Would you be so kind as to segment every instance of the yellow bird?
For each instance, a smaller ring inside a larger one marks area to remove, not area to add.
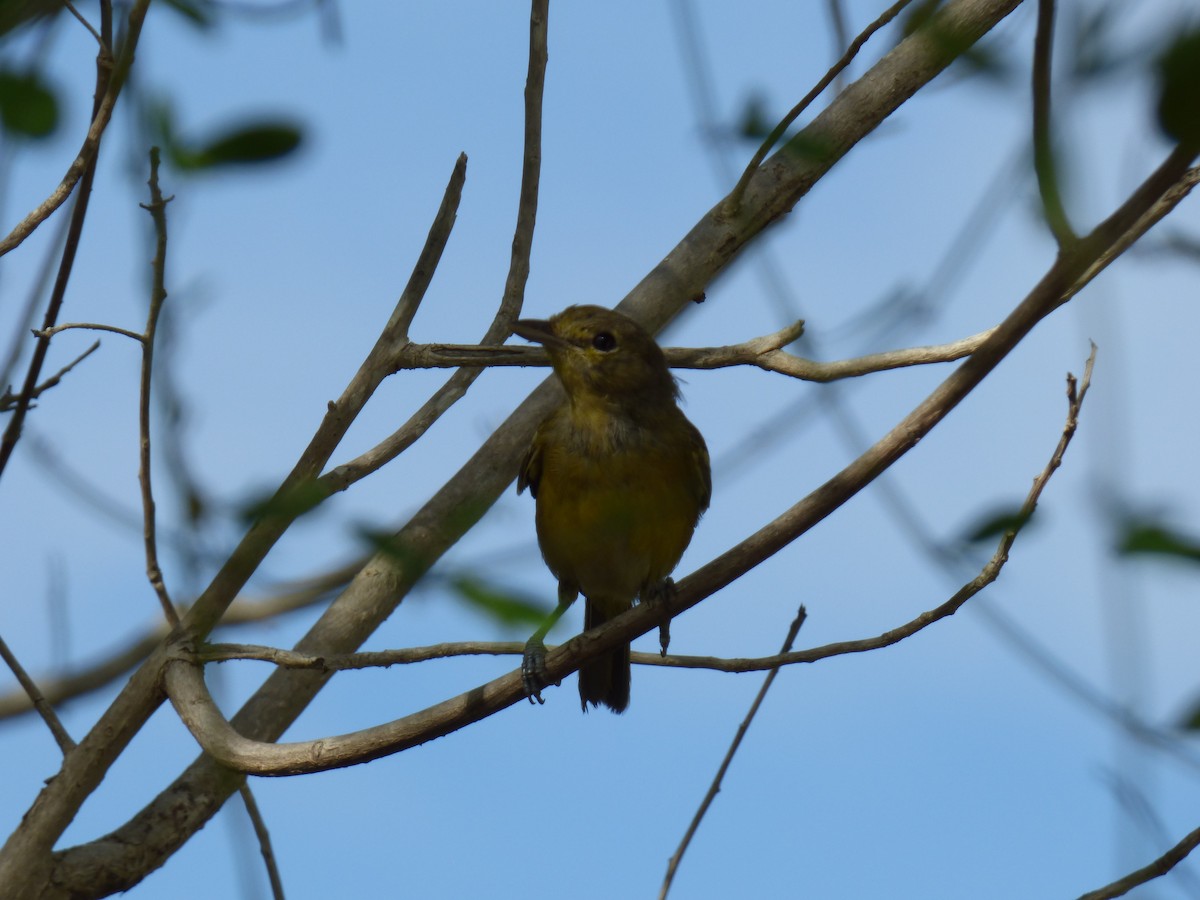
[[[530,697],[539,699],[545,683],[543,637],[581,592],[586,599],[585,629],[595,628],[631,607],[635,599],[652,600],[670,588],[669,576],[680,559],[711,496],[710,463],[704,439],[678,407],[679,391],[659,345],[639,324],[617,311],[595,306],[572,306],[548,320],[518,320],[514,333],[544,346],[568,399],[540,425],[519,467],[518,494],[528,486],[536,501],[536,526],[542,557],[559,583],[557,609],[527,644],[523,668]],[[630,691],[630,646],[625,644],[579,670],[581,706],[605,705],[618,714],[627,708]]]

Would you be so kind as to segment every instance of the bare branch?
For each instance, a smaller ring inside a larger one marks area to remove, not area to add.
[[[79,12],[70,0],[62,0],[63,5],[66,7],[73,17],[77,19],[93,37],[102,48],[111,56],[111,51],[104,39],[91,23]]]
[[[56,705],[103,688],[145,660],[169,633],[169,629],[161,619],[142,634],[129,639],[122,647],[86,667],[62,675],[48,674],[37,680],[48,703]],[[359,558],[326,573],[289,585],[276,594],[260,599],[240,598],[234,601],[221,621],[222,628],[256,623],[311,606],[329,598],[331,593],[343,587],[367,563],[367,558]],[[29,713],[33,708],[27,693],[19,690],[0,696],[0,720]]]
[[[73,360],[50,377],[35,387],[32,396],[33,400],[46,391],[58,385],[63,377],[100,347],[100,343],[98,339],[82,353]],[[17,399],[8,388],[0,396],[0,412],[6,412],[13,408]]]
[[[146,342],[144,334],[119,327],[100,323],[63,323],[52,327],[33,331],[35,337],[48,339],[64,331],[76,329],[101,331],[113,333],[129,338],[140,343]]]
[[[1200,845],[1200,828],[1197,828],[1184,837],[1179,843],[1151,863],[1104,887],[1082,895],[1078,900],[1108,900],[1125,895],[1129,891],[1138,886],[1166,874]]]
[[[743,721],[739,726],[731,744],[699,807],[689,825],[676,851],[671,857],[659,895],[660,900],[665,900],[680,862],[709,807],[719,791],[725,774],[759,708],[779,671],[778,666],[769,672]],[[806,618],[806,609],[802,604],[787,633],[781,651],[784,655],[789,652]]]
[[[153,275],[147,322],[142,341],[142,361],[139,394],[139,477],[143,511],[143,538],[145,550],[147,576],[160,602],[167,621],[173,627],[180,626],[180,618],[173,605],[158,561],[155,500],[153,496],[151,472],[151,414],[150,407],[154,348],[158,322],[167,294],[165,287],[165,273],[167,242],[166,204],[173,198],[163,198],[158,179],[160,157],[158,147],[150,149],[150,176],[148,181],[152,203],[142,205],[152,216],[156,237],[156,249],[152,264]]]
[[[271,886],[273,900],[286,900],[281,879],[268,830],[249,785],[244,780],[238,789],[255,832]]]
[[[533,0],[531,5],[529,55],[525,90],[524,139],[521,186],[508,275],[499,309],[480,342],[484,346],[499,346],[511,333],[511,326],[520,314],[529,273],[540,181],[542,112],[546,65],[548,60],[548,0]],[[339,491],[391,461],[420,438],[445,411],[462,397],[482,371],[478,368],[465,368],[458,371],[399,429],[371,450],[323,475],[320,483],[330,491]],[[394,357],[399,360],[412,345],[405,343]],[[405,366],[395,363],[393,372]],[[472,366],[470,361],[461,365]]]
[[[86,198],[89,192],[90,174],[93,170],[100,142],[107,126],[133,60],[135,51],[150,0],[137,0],[128,15],[124,44],[120,50],[120,58],[114,61],[108,50],[111,43],[111,5],[108,1],[101,4],[102,20],[100,43],[101,50],[97,65],[100,75],[97,86],[95,106],[91,124],[81,148],[59,185],[41,204],[32,211],[4,238],[0,240],[0,257],[20,245],[39,225],[61,206],[80,182],[85,182],[79,193],[80,198]],[[81,200],[82,204],[86,208],[86,200]]]
[[[746,167],[741,177],[726,201],[726,209],[729,215],[735,215],[739,210],[743,196],[750,181],[769,153],[783,137],[788,129],[803,112],[846,68],[873,34],[889,24],[912,0],[898,0],[857,36],[840,59],[835,63],[799,103],[788,112],[762,143]]]
[[[796,340],[803,331],[804,322],[797,322],[774,333],[724,347],[694,348],[663,348],[671,367],[703,370],[751,364],[765,370],[812,382],[827,382],[905,367],[955,361],[968,356],[992,334],[994,328],[947,344],[892,350],[851,359],[828,362],[813,361],[787,352],[781,349]],[[436,344],[408,344],[398,355],[399,365],[410,368],[433,368],[465,366],[549,366],[549,359],[544,349],[531,347]]]
[[[69,220],[57,274],[42,322],[43,330],[55,324],[62,306],[74,264],[90,199],[95,173],[99,140],[133,59],[133,53],[150,0],[140,0],[129,12],[126,39],[119,58],[115,65],[107,49],[112,43],[112,15],[111,0],[100,0],[102,44],[96,63],[97,71],[93,110],[93,125],[82,151],[65,179],[56,202],[47,201],[21,224],[10,237],[0,242],[0,255],[18,244],[65,199],[78,180],[79,189]],[[50,338],[41,337],[36,342],[13,413],[0,439],[0,474],[4,470],[20,437],[24,422],[49,349]]]
[[[509,270],[499,311],[482,343],[501,343],[511,334],[511,325],[519,317],[523,304],[525,287],[528,279],[539,192],[542,151],[541,145],[542,111],[546,68],[548,60],[548,14],[549,0],[532,0],[531,5],[527,75],[524,93],[524,137],[522,171],[517,221],[512,244]]]
[[[42,717],[64,755],[73,749],[76,745],[52,708],[42,695],[35,683],[29,676],[1,636],[0,638],[0,655],[13,673],[30,700],[33,706]]]

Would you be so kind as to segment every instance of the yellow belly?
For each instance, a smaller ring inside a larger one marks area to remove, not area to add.
[[[691,463],[659,447],[650,452],[620,453],[594,458],[546,447],[538,492],[536,521],[539,542],[546,563],[559,580],[575,587],[593,601],[628,604],[646,587],[654,585],[671,573],[689,542],[701,511],[697,488],[678,476],[691,471]]]

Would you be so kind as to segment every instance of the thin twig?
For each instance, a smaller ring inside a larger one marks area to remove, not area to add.
[[[511,333],[512,323],[520,316],[529,272],[540,182],[542,115],[545,74],[548,57],[548,0],[534,0],[531,4],[528,64],[525,90],[524,137],[521,185],[509,269],[500,306],[479,344],[498,347]],[[364,454],[324,474],[320,480],[321,486],[332,492],[341,490],[390,462],[422,436],[445,411],[464,395],[483,370],[466,361],[436,393],[398,430]],[[396,348],[393,372],[404,366],[399,362],[413,345],[406,342]]]
[[[167,624],[159,618],[143,633],[128,639],[123,646],[84,668],[74,668],[66,674],[50,674],[37,679],[43,694],[51,705],[85,695],[105,687],[145,660],[169,633]],[[220,622],[223,628],[257,623],[308,607],[327,599],[334,592],[342,588],[366,563],[366,558],[355,560],[329,572],[289,585],[278,593],[262,599],[236,599]],[[0,696],[0,720],[28,713],[33,708],[25,691],[17,690]],[[514,642],[512,653],[520,650]]]
[[[77,329],[109,332],[126,337],[141,343],[145,342],[145,334],[116,326],[99,323],[88,323],[76,322],[59,324],[52,327],[32,331],[35,337],[48,339],[64,331]]]
[[[104,39],[91,23],[78,11],[71,0],[62,0],[63,4],[74,17],[86,28],[101,47],[111,55],[110,49]]]
[[[0,654],[30,699],[34,707],[41,716],[54,737],[64,755],[74,749],[76,745],[52,708],[42,695],[36,684],[29,676],[1,636],[0,638]]]
[[[70,222],[69,217],[60,217],[54,233],[46,242],[46,250],[35,277],[30,285],[28,295],[20,312],[16,317],[9,344],[0,367],[0,385],[9,386],[28,340],[27,332],[32,330],[41,299],[47,291],[55,272],[55,263],[61,256]]]
[[[781,139],[792,124],[803,112],[834,80],[852,61],[871,36],[890,23],[912,0],[898,0],[857,36],[843,55],[814,86],[780,121],[756,151],[724,205],[727,214],[734,215],[739,211],[742,199],[751,179],[771,150]]]
[[[834,53],[840,52],[845,47],[850,39],[845,13],[840,0],[827,0],[828,13],[832,30],[833,46]],[[838,89],[840,90],[844,72],[838,74]]]
[[[1055,0],[1039,0],[1032,72],[1033,146],[1034,164],[1038,186],[1047,223],[1060,247],[1067,245],[1078,239],[1068,219],[1063,202],[1051,126],[1052,60],[1054,34]]]
[[[57,273],[42,322],[42,330],[55,326],[64,300],[80,241],[89,203],[95,175],[99,140],[104,128],[100,126],[89,153],[82,151],[77,161],[78,171],[71,183],[72,188],[78,180],[79,188],[71,213]],[[116,67],[106,48],[112,44],[112,17],[111,0],[100,0],[102,45],[96,61],[97,74],[93,110],[93,130],[100,120],[106,103],[109,111],[127,71],[141,26],[141,20],[134,22],[136,16],[144,17],[148,0],[144,0],[130,12],[128,37],[123,54],[124,67]],[[22,387],[11,417],[0,439],[0,475],[4,470],[18,442],[49,348],[50,338],[39,337],[35,344]],[[0,255],[15,246],[64,201],[70,192],[69,187],[54,204],[9,246],[0,240]]]
[[[79,198],[88,196],[91,179],[88,173],[93,173],[101,139],[111,119],[112,113],[134,57],[135,50],[151,0],[137,0],[128,15],[124,43],[115,62],[107,49],[112,43],[111,0],[101,0],[101,50],[97,60],[98,76],[91,124],[79,152],[68,168],[61,182],[48,197],[25,217],[0,243],[0,257],[20,245],[32,232],[65,202],[77,185],[81,186]]]
[[[98,339],[82,353],[47,379],[35,387],[32,394],[32,400],[37,398],[46,391],[58,385],[63,377],[100,347],[100,343]],[[15,406],[18,398],[6,388],[3,394],[0,394],[0,412],[7,412]]]
[[[970,355],[992,334],[993,328],[946,344],[892,350],[850,359],[822,362],[794,355],[782,349],[797,339],[803,331],[803,322],[797,322],[776,332],[733,345],[703,348],[663,348],[668,364],[674,368],[711,369],[747,365],[806,381],[825,383],[905,367],[956,361]],[[397,365],[410,368],[444,368],[464,366],[549,366],[549,358],[544,349],[535,347],[440,344],[407,344],[397,355]]]
[[[680,862],[710,805],[720,790],[725,775],[747,731],[779,671],[777,666],[768,673],[743,721],[739,726],[734,738],[721,763],[700,805],[692,819],[676,851],[670,858],[658,900],[665,900],[668,894]],[[801,605],[795,618],[789,628],[780,652],[784,654],[789,652],[806,618],[806,609]]]
[[[152,216],[156,239],[152,270],[153,274],[147,322],[142,341],[142,361],[139,394],[139,480],[143,511],[143,537],[145,549],[147,577],[161,604],[167,621],[175,628],[181,623],[171,599],[157,557],[156,505],[153,495],[151,468],[151,397],[154,347],[158,321],[167,296],[165,277],[167,242],[166,204],[173,198],[163,198],[158,179],[160,159],[159,149],[153,146],[150,150],[150,176],[148,181],[151,197],[150,204],[141,204]]]
[[[243,780],[238,789],[258,841],[260,850],[267,872],[271,887],[273,900],[285,900],[284,890],[267,827],[249,785]]]
[[[1166,874],[1200,845],[1200,828],[1197,828],[1184,837],[1181,841],[1161,856],[1149,864],[1104,887],[1082,895],[1078,900],[1109,900],[1123,895],[1138,886]]]
[[[511,334],[511,325],[520,315],[530,268],[530,260],[537,212],[542,154],[542,113],[546,68],[548,60],[548,14],[549,0],[531,0],[527,73],[524,94],[524,136],[521,180],[517,220],[511,249],[510,264],[500,308],[494,322],[481,343],[501,343]]]

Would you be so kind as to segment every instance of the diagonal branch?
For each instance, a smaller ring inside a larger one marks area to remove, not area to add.
[[[743,721],[738,728],[733,741],[722,761],[699,807],[693,817],[676,851],[670,858],[658,900],[666,899],[680,862],[707,811],[720,789],[725,775],[749,727],[779,671],[777,667],[770,670]],[[785,637],[781,653],[788,653],[808,614],[802,604]]]
[[[100,144],[131,66],[150,0],[137,0],[128,14],[124,43],[115,62],[108,50],[112,42],[111,3],[106,0],[101,5],[101,30],[96,100],[89,129],[79,152],[56,189],[0,241],[0,257],[20,245],[33,231],[65,202],[76,186],[80,185],[79,197],[83,198],[88,195]]]
[[[248,784],[243,782],[238,790],[255,833],[271,887],[273,900],[284,900],[284,892],[281,878],[269,833],[257,802]]]
[[[1134,888],[1166,874],[1200,845],[1200,828],[1197,828],[1184,837],[1181,841],[1153,862],[1102,888],[1084,894],[1077,900],[1110,900],[1124,895]]]
[[[64,755],[73,749],[76,745],[52,707],[44,698],[36,683],[32,680],[4,640],[0,637],[0,657],[11,670],[32,704],[47,725]]]
[[[899,0],[885,11],[853,40],[843,55],[793,108],[781,120],[764,140],[747,165],[739,180],[730,194],[727,203],[730,214],[736,214],[749,183],[769,153],[783,137],[787,130],[804,111],[850,64],[873,34],[889,24],[912,0]]]
[[[112,15],[111,0],[103,0],[100,4],[102,42],[96,63],[97,70],[92,129],[81,153],[71,168],[75,173],[69,187],[60,186],[58,201],[47,208],[41,218],[27,218],[26,222],[33,221],[16,242],[7,247],[0,240],[0,255],[15,246],[64,201],[78,179],[79,187],[69,219],[57,273],[43,318],[42,329],[52,327],[57,321],[73,269],[89,204],[96,168],[99,140],[130,66],[149,0],[141,0],[129,13],[127,37],[119,59],[115,64],[107,49],[112,44]],[[0,475],[4,470],[19,439],[49,348],[50,338],[40,336],[35,343],[13,414],[0,438]]]
[[[58,385],[64,376],[99,348],[101,342],[97,340],[82,353],[47,379],[36,386],[32,392],[31,399],[35,399],[48,390]],[[0,396],[0,412],[6,412],[13,408],[18,399],[7,388]]]

